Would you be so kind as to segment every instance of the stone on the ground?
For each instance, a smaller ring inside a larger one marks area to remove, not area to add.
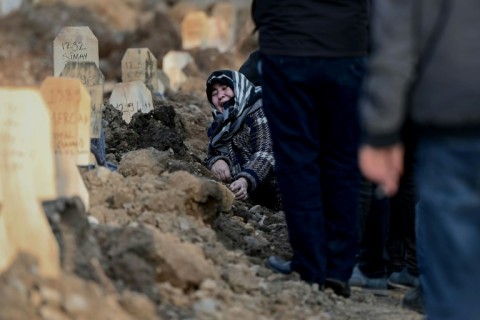
[[[159,151],[153,148],[144,149],[132,151],[126,154],[119,165],[118,172],[125,176],[132,176],[150,174],[155,175],[159,175],[163,173],[167,168],[167,163],[170,158],[171,154],[169,151]]]

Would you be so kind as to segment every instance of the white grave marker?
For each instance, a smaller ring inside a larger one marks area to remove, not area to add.
[[[56,197],[51,124],[49,114],[41,95],[37,90],[22,88],[0,88],[0,149],[0,272],[5,271],[13,261],[18,253],[24,252],[37,258],[40,272],[43,276],[55,278],[60,275],[60,264],[58,244],[53,234],[39,200],[51,200]]]
[[[196,48],[204,48],[206,47],[209,28],[209,19],[204,11],[192,11],[187,14],[183,20],[181,25],[182,47],[185,50]]]
[[[226,52],[234,46],[235,42],[236,17],[235,6],[231,3],[225,2],[215,3],[211,14],[208,38],[208,47],[217,48],[221,52]]]
[[[67,62],[73,61],[74,62],[94,62],[98,68],[99,66],[99,56],[98,41],[97,39],[89,27],[64,27],[57,36],[54,41],[53,55],[54,59],[54,76],[59,76],[64,68]]]
[[[169,51],[163,58],[163,70],[168,76],[170,80],[170,85],[172,90],[177,91],[182,83],[184,83],[187,79],[187,77],[183,70],[186,66],[194,61],[194,60],[190,53],[186,52],[178,51]]]
[[[148,48],[128,48],[121,61],[122,77],[122,82],[126,83],[128,82],[139,81],[143,82],[152,93],[158,93],[157,66],[157,60]]]
[[[67,77],[79,79],[85,87],[91,98],[91,138],[99,138],[101,129],[103,105],[103,89],[105,80],[103,75],[96,65],[92,62],[68,62],[61,74],[61,77]]]
[[[132,117],[137,111],[141,111],[143,113],[147,113],[153,110],[153,104],[151,92],[148,89],[141,81],[134,81],[133,82],[121,83],[117,83],[114,88],[110,97],[109,102],[113,107],[121,111],[123,114],[122,118],[126,123],[130,123]]]
[[[72,78],[49,77],[42,82],[41,91],[49,109],[52,122],[54,150],[55,154],[56,176],[58,192],[58,196],[72,197],[79,195],[88,211],[89,205],[89,197],[88,192],[78,169],[75,165],[87,165],[91,163],[90,152],[90,126],[91,100],[87,91],[80,80]]]
[[[52,120],[54,144],[55,153],[74,157],[76,165],[86,165],[90,164],[90,110],[91,101],[90,97],[80,80],[72,78],[47,77],[42,84],[41,89],[42,94],[46,102],[51,114]]]

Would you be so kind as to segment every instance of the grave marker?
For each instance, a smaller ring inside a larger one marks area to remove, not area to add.
[[[54,75],[59,77],[67,62],[73,61],[74,62],[94,62],[97,67],[99,67],[99,56],[98,41],[97,39],[89,27],[83,26],[85,27],[64,27],[57,36],[54,41],[53,55],[54,59]]]
[[[49,109],[52,118],[53,136],[55,154],[60,154],[73,157],[77,165],[86,165],[90,164],[90,110],[91,100],[89,95],[82,83],[77,79],[71,78],[47,77],[41,85],[41,91]]]
[[[72,62],[67,62],[67,63],[60,76],[65,77],[75,78],[80,80],[89,94],[91,99],[91,138],[99,138],[100,134],[102,121],[103,101],[104,76],[94,62]]]
[[[41,87],[41,91],[49,109],[52,121],[53,141],[54,147],[58,196],[72,197],[73,196],[78,196],[82,199],[88,211],[89,205],[89,195],[78,169],[75,165],[87,165],[91,164],[90,149],[90,110],[91,100],[88,93],[80,80],[72,78],[49,77],[44,80]]]
[[[117,83],[114,88],[110,97],[109,102],[113,107],[119,110],[123,113],[122,118],[126,123],[130,123],[132,117],[136,112],[140,111],[143,113],[147,113],[153,110],[153,104],[151,92],[148,89],[141,81],[134,81],[133,82],[121,83]]]
[[[187,14],[184,18],[181,25],[182,47],[185,50],[196,48],[204,48],[206,45],[209,29],[209,19],[204,11],[192,11]]]
[[[24,252],[37,258],[39,265],[40,274],[46,277],[58,277],[60,273],[60,264],[58,244],[40,204],[40,200],[53,200],[56,196],[53,156],[52,135],[50,117],[41,95],[37,90],[13,88],[0,88],[0,135],[1,139],[0,150],[0,250],[0,272],[6,271],[19,252]]]
[[[212,11],[207,42],[209,47],[217,48],[222,53],[227,51],[234,46],[235,42],[236,15],[235,8],[232,3],[224,2],[214,4]]]
[[[187,65],[194,62],[193,57],[188,52],[176,51],[169,51],[163,58],[163,71],[167,74],[170,81],[170,86],[172,90],[177,91],[182,83],[184,83],[187,79],[187,77],[183,70]]]
[[[122,82],[124,83],[136,81],[142,81],[152,93],[158,93],[157,66],[157,60],[148,48],[128,48],[121,61],[122,77]]]

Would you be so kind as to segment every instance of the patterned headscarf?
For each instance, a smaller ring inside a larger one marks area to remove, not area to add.
[[[211,136],[209,148],[217,151],[221,154],[225,154],[229,151],[226,149],[226,144],[241,128],[247,116],[260,108],[262,104],[261,97],[261,87],[256,87],[242,74],[236,71],[230,70],[220,70],[212,73],[208,78],[206,84],[206,94],[212,108],[212,114],[216,123],[216,127]],[[211,99],[214,83],[219,83],[224,84],[230,87],[234,93],[234,97],[224,104],[224,112],[219,112],[213,104]]]

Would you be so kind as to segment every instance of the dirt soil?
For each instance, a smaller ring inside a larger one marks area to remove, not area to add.
[[[354,288],[351,299],[339,297],[329,290],[322,291],[299,280],[298,274],[286,275],[275,274],[265,267],[265,259],[270,255],[289,257],[291,253],[283,211],[275,212],[249,202],[235,201],[227,187],[215,179],[202,163],[207,142],[206,128],[211,118],[208,102],[200,91],[167,92],[166,99],[154,101],[154,110],[147,114],[136,114],[128,125],[124,122],[119,111],[107,104],[104,114],[108,160],[119,165],[117,173],[100,166],[92,170],[80,169],[90,196],[90,207],[88,212],[79,198],[64,198],[44,204],[45,211],[60,247],[62,268],[61,278],[57,280],[45,279],[39,276],[35,259],[21,254],[7,271],[0,276],[0,320],[21,319],[251,319],[390,319],[394,320],[421,319],[421,315],[400,307],[404,290],[371,291]],[[57,4],[28,8],[0,19],[0,85],[38,85],[53,69],[51,43],[62,25],[88,23],[109,47],[100,52],[106,78],[116,79],[120,53],[139,42],[153,40],[160,31],[146,28],[157,24],[141,24],[142,33],[114,31],[101,17],[102,13]],[[173,49],[179,46],[178,25],[168,12],[178,12],[178,1],[159,1],[165,5],[149,16],[162,15],[169,18],[162,23],[162,28],[167,28],[160,39]],[[238,68],[238,62],[246,55],[218,54],[218,63],[201,60],[212,55],[192,50],[201,72],[207,73],[221,67]],[[153,10],[148,1],[144,1],[146,10]],[[55,17],[50,25],[43,22],[50,17]],[[157,48],[167,49],[160,43]]]

